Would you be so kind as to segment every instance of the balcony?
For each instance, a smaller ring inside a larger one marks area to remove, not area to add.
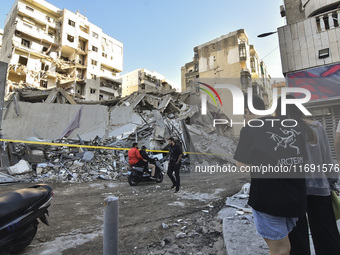
[[[52,28],[56,29],[59,26],[55,19],[35,9],[32,10],[31,8],[26,8],[26,5],[19,4],[18,9],[18,13],[24,16],[27,16],[32,18],[40,23],[47,25]]]
[[[340,34],[339,9],[329,11],[309,18],[305,20],[278,28],[283,73],[288,73],[320,66],[336,63],[340,61],[340,50],[338,44],[338,35]],[[330,54],[326,57],[320,57],[319,52],[321,50],[327,50]]]
[[[46,34],[45,30],[42,29],[30,24],[24,22],[19,20],[17,20],[16,29],[21,32],[29,35],[33,37],[41,39],[49,43],[57,44],[58,43],[57,39],[54,35],[48,34]],[[17,36],[21,37],[20,36],[19,33]]]
[[[322,32],[328,30],[333,29],[340,26],[340,10],[335,10],[333,11],[332,11],[315,16],[315,21],[317,25],[318,32]]]

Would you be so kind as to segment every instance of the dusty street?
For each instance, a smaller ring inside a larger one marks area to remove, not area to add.
[[[54,198],[50,208],[49,227],[39,223],[37,236],[23,254],[31,255],[46,254],[102,254],[103,232],[103,199],[108,196],[119,196],[119,246],[120,254],[225,254],[222,236],[222,223],[215,218],[218,212],[225,202],[225,197],[237,192],[248,177],[240,174],[222,174],[182,173],[182,188],[179,193],[175,193],[169,189],[171,185],[167,176],[162,183],[141,183],[135,187],[129,186],[125,178],[115,182],[101,181],[91,183],[73,184],[68,183],[60,184],[51,184],[54,189]],[[30,184],[13,184],[0,187],[0,192],[4,193],[19,188],[30,186]],[[185,233],[180,237],[176,237],[179,233]]]

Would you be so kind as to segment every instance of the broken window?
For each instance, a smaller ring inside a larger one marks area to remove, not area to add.
[[[91,62],[91,64],[97,66],[97,61],[96,61],[92,59]]]
[[[93,32],[92,35],[94,38],[98,39],[99,35],[97,33]]]
[[[69,58],[64,56],[61,56],[61,59],[65,61],[69,61]]]
[[[96,46],[92,46],[92,51],[97,52],[98,52],[98,48]]]
[[[49,69],[49,65],[47,65],[44,63],[42,63],[41,66],[41,70],[46,71],[50,70]]]
[[[22,39],[22,40],[21,44],[29,48],[30,48],[30,46],[31,42],[25,39]]]
[[[40,87],[47,88],[48,82],[45,80],[40,80]]]
[[[96,93],[96,89],[90,88],[90,94],[95,94]]]
[[[26,6],[26,9],[30,11],[34,12],[34,9],[28,6]]]
[[[43,47],[42,49],[42,53],[45,53],[47,55],[51,54],[50,53],[49,49],[47,47]]]
[[[27,66],[28,58],[21,56],[19,56],[19,64],[26,66]]]
[[[75,27],[75,22],[69,19],[68,20],[68,24],[73,27]]]
[[[70,35],[67,35],[67,40],[70,42],[74,42],[74,37]]]

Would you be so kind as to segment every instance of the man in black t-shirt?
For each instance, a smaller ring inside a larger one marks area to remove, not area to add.
[[[173,184],[174,185],[170,188],[172,189],[176,187],[175,193],[179,192],[180,182],[180,175],[179,175],[181,160],[183,153],[180,147],[176,144],[174,139],[172,137],[168,139],[169,146],[170,144],[169,155],[170,156],[167,174],[171,180]],[[174,179],[173,172],[175,172],[175,177]]]
[[[248,204],[252,207],[253,211],[254,221],[258,232],[265,240],[269,247],[271,254],[289,254],[290,246],[288,235],[296,223],[298,217],[304,215],[306,210],[305,189],[305,180],[301,176],[296,176],[305,160],[304,141],[298,126],[294,121],[290,121],[280,116],[276,117],[270,116],[256,116],[250,112],[247,103],[247,99],[245,99],[245,112],[244,117],[247,124],[241,131],[238,145],[234,157],[237,166],[241,171],[250,172],[251,178],[251,184]],[[253,103],[255,109],[260,110],[266,109],[261,98],[253,96]]]

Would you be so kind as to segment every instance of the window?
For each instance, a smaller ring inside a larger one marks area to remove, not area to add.
[[[68,20],[68,24],[73,27],[75,27],[75,22],[69,19]]]
[[[251,72],[254,73],[256,72],[255,61],[255,59],[253,58],[251,58],[250,61]]]
[[[47,88],[48,82],[45,80],[40,80],[40,87]]]
[[[92,74],[91,73],[91,78],[95,80],[96,80],[96,75]]]
[[[107,58],[107,54],[103,52],[102,55],[103,57]]]
[[[28,6],[26,6],[26,9],[30,11],[34,12],[34,9]]]
[[[96,46],[92,46],[92,51],[97,52],[98,52],[98,48]]]
[[[46,16],[46,20],[49,22],[51,22],[51,18],[48,16]]]
[[[48,37],[49,35],[52,39],[54,37],[54,33],[49,31],[48,33]]]
[[[70,42],[74,42],[74,37],[70,35],[67,35],[67,40]]]
[[[246,48],[244,43],[242,44],[240,44],[239,47],[239,55],[241,60],[245,60],[247,56]]]
[[[97,66],[97,61],[93,60],[91,60],[91,64],[95,66]]]
[[[95,94],[96,93],[96,89],[90,88],[90,94]]]
[[[111,55],[111,60],[113,60],[113,57]]]
[[[19,56],[19,64],[26,66],[27,66],[28,58],[21,56]]]
[[[49,69],[49,65],[47,65],[44,63],[42,63],[41,66],[41,70],[44,71],[48,71]]]
[[[21,44],[29,48],[30,48],[31,42],[27,40],[23,39],[22,40]]]
[[[97,33],[93,32],[92,35],[94,38],[98,39],[99,35]]]

